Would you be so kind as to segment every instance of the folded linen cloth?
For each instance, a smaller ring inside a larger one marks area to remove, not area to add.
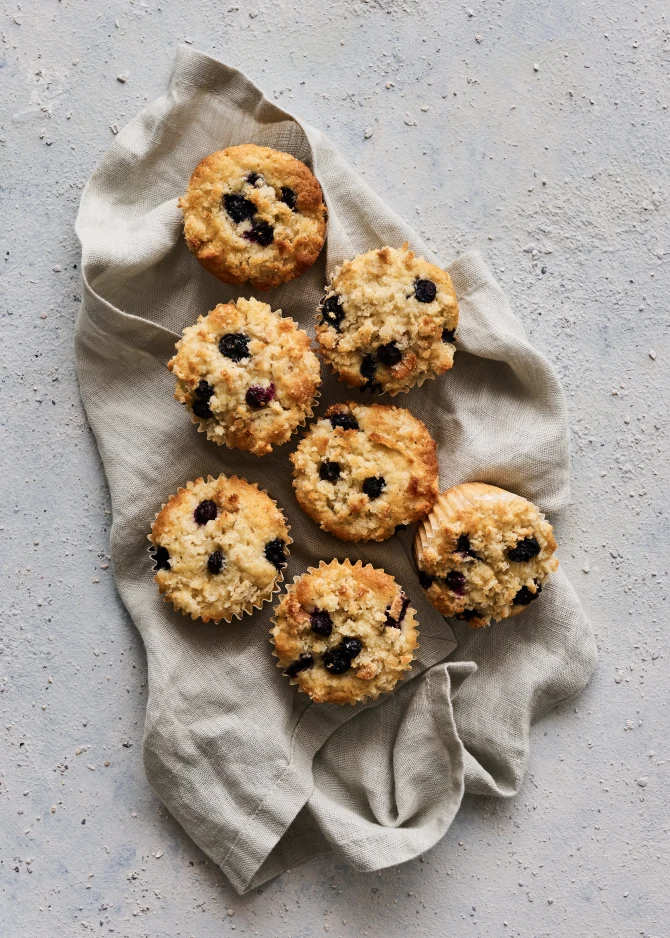
[[[465,791],[509,797],[519,789],[527,762],[530,721],[585,685],[595,664],[594,639],[575,594],[561,571],[552,577],[539,601],[519,617],[483,631],[448,623],[426,602],[412,567],[410,531],[381,544],[344,544],[321,531],[296,507],[287,457],[296,440],[261,458],[208,443],[172,398],[174,382],[165,365],[183,328],[215,305],[253,291],[223,285],[201,268],[185,247],[177,202],[195,165],[210,151],[248,141],[284,150],[306,162],[320,179],[329,211],[328,244],[316,264],[299,279],[259,296],[312,331],[314,312],[329,271],[347,257],[386,244],[403,244],[439,263],[430,248],[355,175],[325,136],[271,104],[243,74],[187,47],[179,49],[168,92],[145,109],[119,133],[85,188],[76,226],[82,245],[83,298],[76,329],[76,357],[83,401],[102,456],[113,505],[112,558],[118,590],[146,645],[149,685],[144,744],[145,767],[150,784],[197,844],[216,862],[241,894],[314,854],[333,848],[360,870],[373,870],[410,859],[435,844],[449,827]],[[236,472],[267,490],[288,516],[294,540],[287,579],[324,559],[351,557],[386,569],[405,587],[417,609],[421,632],[418,658],[407,680],[392,694],[372,704],[349,707],[313,704],[279,673],[268,642],[271,606],[230,625],[207,625],[181,617],[163,602],[154,584],[146,537],[157,509],[187,479]],[[423,419],[438,444],[441,488],[466,480],[482,480],[516,491],[550,512],[565,506],[569,498],[567,426],[563,394],[549,363],[534,349],[480,256],[469,252],[449,267],[460,301],[459,347],[453,371],[393,401]],[[321,407],[357,396],[324,370]]]

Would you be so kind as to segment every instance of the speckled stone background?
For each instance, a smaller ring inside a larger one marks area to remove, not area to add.
[[[667,512],[668,465],[670,33],[664,0],[589,2],[500,0],[451,5],[437,0],[275,0],[234,4],[212,0],[29,0],[5,3],[0,17],[0,112],[2,468],[0,678],[0,935],[5,938],[88,934],[160,938],[254,935],[283,937],[518,936],[525,938],[665,938],[670,934],[668,736],[670,644],[665,600],[670,538]],[[445,840],[418,861],[364,876],[327,855],[240,899],[159,804],[144,779],[140,750],[147,678],[141,644],[116,595],[107,557],[110,507],[98,456],[81,407],[73,365],[72,332],[80,297],[79,256],[73,225],[83,185],[119,127],[165,88],[176,46],[183,41],[245,70],[273,100],[329,133],[355,169],[449,259],[473,244],[484,252],[531,335],[558,368],[567,393],[572,435],[573,504],[559,521],[560,555],[598,632],[601,659],[589,688],[533,728],[530,771],[520,796],[508,802],[468,798]]]

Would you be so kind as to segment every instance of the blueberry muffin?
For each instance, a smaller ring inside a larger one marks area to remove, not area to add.
[[[297,277],[314,263],[324,243],[327,214],[320,185],[306,165],[289,154],[253,144],[243,144],[212,153],[201,161],[192,174],[186,194],[177,201],[184,214],[184,232],[189,249],[206,269],[225,283],[239,284],[247,282],[260,289],[271,288]]]
[[[524,498],[488,484],[464,483],[448,490],[440,495],[431,514],[419,525],[414,543],[420,582],[429,600],[443,615],[464,620],[474,627],[487,626],[491,620],[504,619],[518,614],[539,597],[546,579],[558,566],[558,560],[553,556],[556,546],[551,526],[537,507]]]
[[[300,507],[324,529],[342,540],[353,541],[370,540],[381,541],[393,535],[398,526],[406,526],[425,516],[431,509],[438,495],[438,468],[435,443],[424,424],[405,409],[388,405],[365,405],[350,402],[331,406],[322,418],[312,426],[290,458],[294,467],[294,489]]]
[[[231,619],[262,605],[279,588],[288,557],[289,529],[282,513],[268,495],[243,479],[222,475],[217,478],[199,479],[189,482],[167,501],[156,518],[149,536],[157,584],[166,601],[170,601],[177,610],[205,622]]]
[[[275,609],[274,626],[271,633],[276,655],[285,675],[314,701],[342,704],[353,704],[391,690],[411,666],[418,636],[415,610],[409,604],[408,598],[392,576],[370,565],[334,560],[328,564],[321,562],[318,569],[310,568],[290,586]]]
[[[458,322],[458,307],[455,292],[449,274],[416,255],[405,244],[399,249],[386,247],[366,253],[344,263],[334,274],[319,308],[316,335],[324,357],[347,385],[378,393],[387,392],[392,395],[408,390],[450,369],[453,365],[455,333]]]
[[[183,337],[177,344],[177,353],[167,364],[177,378],[175,398],[187,406],[192,419],[211,441],[259,455],[268,454],[275,446],[285,443],[297,427],[310,417],[320,381],[320,366],[306,333],[298,328],[295,322],[257,300],[240,298],[235,302],[219,305],[183,331]]]

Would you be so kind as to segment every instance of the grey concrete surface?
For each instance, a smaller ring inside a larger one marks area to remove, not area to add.
[[[665,499],[668,483],[668,384],[670,32],[664,0],[570,3],[565,0],[470,0],[463,4],[425,0],[267,0],[263,3],[159,0],[7,0],[0,14],[0,111],[2,468],[0,678],[0,935],[4,938],[89,934],[158,938],[231,936],[522,936],[526,938],[664,938],[669,935],[669,647],[666,600],[670,535]],[[561,557],[599,634],[600,661],[589,688],[533,728],[531,768],[520,796],[508,802],[468,798],[447,837],[422,859],[377,874],[359,875],[330,855],[296,869],[241,900],[162,808],[145,781],[140,756],[147,673],[140,641],[117,597],[107,560],[110,511],[103,472],[80,403],[73,365],[72,332],[80,291],[74,220],[83,185],[119,127],[164,89],[177,44],[186,41],[245,70],[272,98],[327,132],[365,179],[449,259],[471,244],[482,248],[532,337],[559,369],[568,397],[572,436],[573,504],[560,523]]]

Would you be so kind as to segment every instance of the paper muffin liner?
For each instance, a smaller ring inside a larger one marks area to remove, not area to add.
[[[323,560],[319,561],[318,567],[309,567],[301,574],[294,576],[292,584],[286,584],[285,591],[287,595],[304,576],[315,573],[324,568],[340,566],[347,566],[351,569],[363,569],[380,570],[390,576],[404,593],[402,585],[391,575],[381,568],[377,568],[369,563],[365,565],[359,560],[352,564],[348,557],[341,561],[335,558],[328,563]],[[384,693],[391,693],[404,677],[407,671],[411,670],[413,663],[416,659],[416,651],[420,646],[418,640],[412,650],[412,658],[403,671],[402,676],[398,678],[395,685],[388,691],[374,690],[365,697],[347,702],[347,704],[353,706],[367,700],[375,700]],[[273,656],[279,659],[275,644],[275,638],[273,633],[274,627],[278,625],[277,620],[279,605],[273,608],[274,614],[270,620],[273,627],[269,632]],[[417,612],[414,606],[410,603],[407,608],[413,611],[415,618],[414,626],[417,638],[420,634]],[[299,692],[310,696],[308,691],[304,690],[296,678],[287,676],[290,684],[297,687]],[[283,672],[285,667],[278,659],[275,666]]]
[[[392,398],[402,393],[407,393],[415,388],[422,387],[426,381],[434,380],[453,368],[455,353],[458,347],[457,342],[458,338],[455,334],[453,343],[454,347],[454,355],[448,368],[439,373],[433,371],[419,375],[412,385],[391,390],[384,388],[380,392],[372,393],[372,397],[380,397],[386,394]],[[328,354],[319,341],[317,336],[316,341],[318,354],[338,378],[348,387],[363,391],[364,384],[358,384],[346,378],[335,366]],[[333,282],[337,277],[348,260],[352,260],[361,255],[355,255],[354,258],[349,258],[334,268],[331,272],[316,310],[318,318],[321,312],[324,302],[330,297],[338,294],[333,289]],[[460,310],[457,297],[457,322],[454,332],[458,327],[460,316]],[[400,250],[409,248],[408,242],[405,241]],[[448,271],[438,268],[448,276],[453,285]],[[436,267],[431,261],[425,261]]]
[[[287,532],[285,546],[286,564],[279,570],[271,588],[257,597],[255,601],[247,603],[237,611],[225,614],[218,618],[191,613],[177,607],[167,595],[163,594],[163,601],[171,604],[176,611],[186,617],[206,623],[212,622],[218,624],[222,621],[229,623],[234,619],[241,620],[245,614],[250,614],[272,600],[281,589],[284,579],[284,571],[287,566],[290,555],[289,546],[294,542],[290,535],[290,528],[284,512],[270,495],[256,483],[252,483],[242,477],[235,475],[227,476],[223,473],[216,477],[208,475],[206,480],[201,477],[188,481],[182,486],[166,502],[162,503],[155,515],[151,526],[152,532],[158,516],[163,509],[174,496],[193,488],[198,484],[206,481],[207,483],[218,481],[222,476],[228,481],[242,482],[254,489],[258,492],[265,495],[280,512],[284,518]],[[152,554],[152,550],[156,547],[150,534],[146,536],[153,546],[147,549],[153,565],[156,559]]]

